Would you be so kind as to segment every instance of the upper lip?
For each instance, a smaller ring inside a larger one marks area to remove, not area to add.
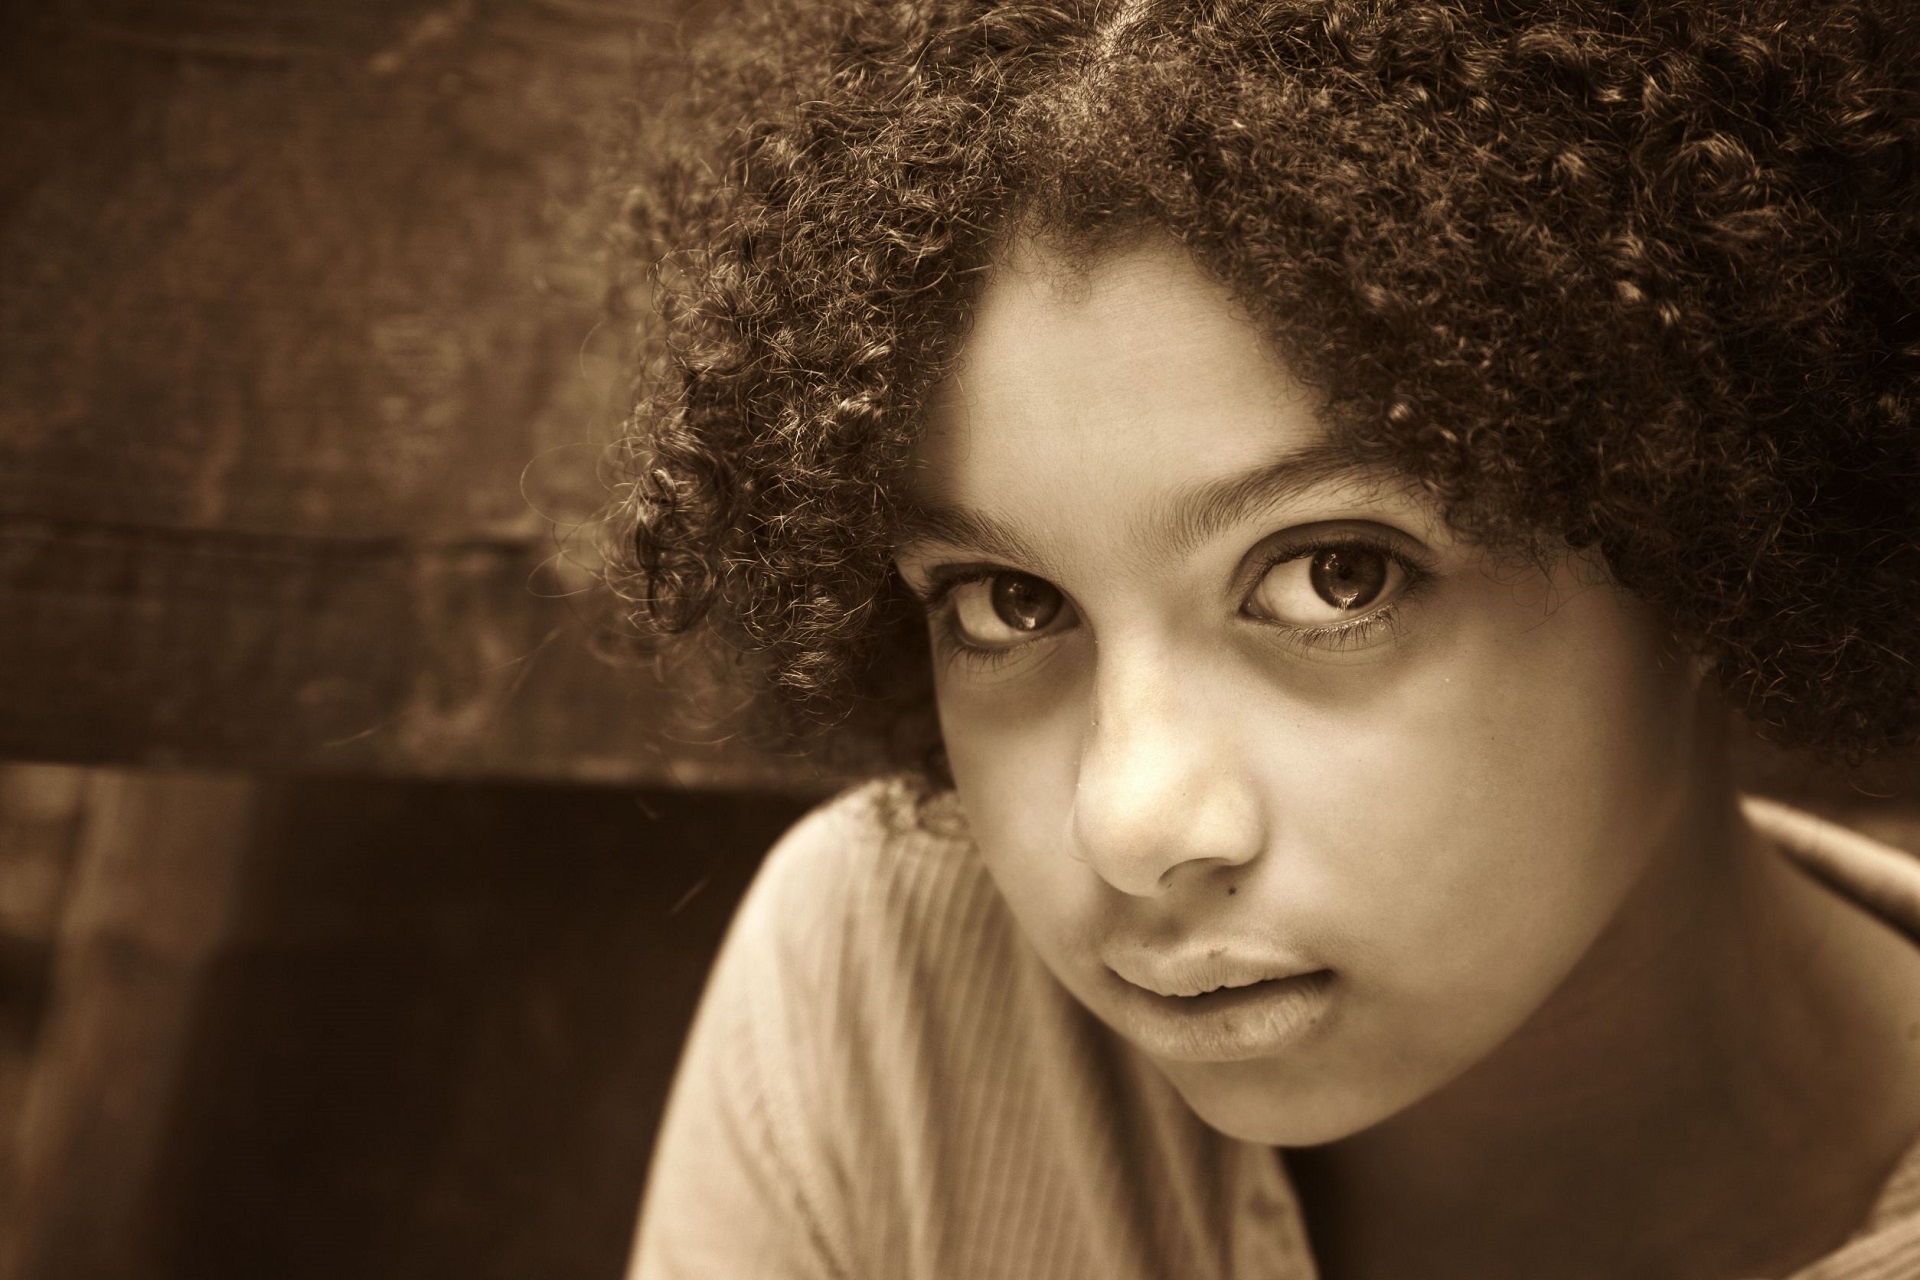
[[[1109,969],[1128,983],[1164,997],[1194,997],[1219,990],[1249,986],[1266,981],[1294,977],[1318,971],[1316,967],[1263,948],[1189,945],[1173,948],[1128,947],[1111,949],[1103,958]]]

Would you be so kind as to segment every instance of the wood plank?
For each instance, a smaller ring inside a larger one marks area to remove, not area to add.
[[[612,667],[588,649],[593,629],[563,600],[535,595],[542,560],[515,542],[431,545],[399,539],[313,539],[11,521],[0,526],[0,676],[6,683],[0,757],[370,773],[588,778],[702,786],[818,787],[796,761],[759,756],[703,725],[645,669]]]
[[[659,681],[606,670],[592,660],[579,603],[540,598],[541,568],[606,499],[596,468],[622,417],[626,330],[607,319],[603,234],[618,196],[599,167],[633,92],[636,60],[661,56],[672,5],[509,0],[252,6],[208,0],[99,0],[11,10],[0,22],[0,98],[11,132],[0,166],[0,633],[0,755],[66,761],[791,785],[799,771],[730,746],[705,746]],[[584,574],[567,571],[556,589],[576,592]]]

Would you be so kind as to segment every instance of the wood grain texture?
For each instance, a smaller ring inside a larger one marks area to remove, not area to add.
[[[0,171],[0,677],[0,753],[22,758],[779,785],[798,771],[728,745],[706,746],[660,681],[607,668],[589,653],[577,597],[593,567],[586,523],[605,497],[595,466],[621,415],[627,336],[605,317],[601,246],[614,188],[597,168],[634,92],[637,64],[659,56],[680,16],[665,5],[563,0],[238,5],[207,0],[70,0],[0,19],[0,106],[11,127]]]

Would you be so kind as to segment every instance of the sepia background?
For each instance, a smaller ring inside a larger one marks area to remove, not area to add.
[[[622,0],[54,0],[4,9],[0,55],[0,761],[0,920],[0,1275],[12,1280],[169,1277],[617,1277],[665,1088],[711,950],[760,853],[821,786],[795,762],[751,757],[690,722],[647,674],[598,661],[580,595],[593,566],[584,523],[605,498],[596,462],[621,418],[628,336],[605,250],[641,72],[697,13]]]
[[[646,304],[608,259],[620,154],[646,110],[641,75],[704,17],[682,0],[46,0],[0,17],[0,1124],[0,1280],[178,1277],[617,1277],[670,1072],[713,947],[763,848],[826,786],[799,761],[753,755],[701,723],[688,692],[601,659],[582,592],[592,578],[588,523],[605,496],[599,452],[621,422],[632,310]],[[1751,752],[1753,784],[1894,834],[1909,832],[1920,772],[1896,761],[1859,775]]]

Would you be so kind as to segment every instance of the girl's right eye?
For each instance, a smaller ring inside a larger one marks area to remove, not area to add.
[[[954,628],[963,644],[976,649],[1006,650],[1070,627],[1075,620],[1074,610],[1061,592],[1045,580],[1026,574],[1008,571],[988,574],[953,585],[948,596]]]

